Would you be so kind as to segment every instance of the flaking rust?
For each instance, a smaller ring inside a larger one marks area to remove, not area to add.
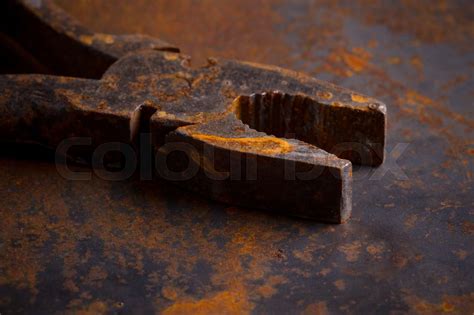
[[[383,162],[386,127],[386,108],[384,104],[370,97],[291,71],[275,67],[237,61],[210,59],[207,65],[199,68],[188,67],[188,57],[175,52],[146,49],[147,45],[137,45],[137,49],[116,54],[117,60],[110,65],[99,79],[69,78],[51,75],[5,75],[0,77],[2,121],[0,125],[1,141],[36,142],[55,149],[68,137],[87,137],[91,139],[91,145],[68,151],[69,156],[90,160],[91,154],[99,145],[109,142],[135,144],[141,133],[151,133],[158,162],[156,167],[161,177],[216,200],[234,204],[271,210],[327,222],[340,223],[348,219],[351,211],[351,162],[375,166]],[[102,41],[107,45],[117,45],[114,38],[96,34],[86,37],[67,33],[77,45],[88,45]],[[51,16],[52,5],[48,3],[34,19]],[[81,62],[95,64],[95,60],[78,51]],[[105,54],[115,50],[108,46],[107,51],[99,45],[93,48]],[[141,39],[128,37],[130,41],[140,43]],[[23,10],[37,10],[27,6]]]

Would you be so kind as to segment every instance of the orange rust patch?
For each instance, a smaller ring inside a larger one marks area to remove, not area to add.
[[[359,73],[373,67],[369,62],[371,55],[370,53],[361,48],[354,48],[351,52],[343,48],[334,48],[331,52],[326,58],[326,62],[321,66],[321,70],[330,72],[336,75],[343,77],[350,77],[355,73]]]
[[[78,287],[76,285],[72,279],[67,279],[64,283],[64,288],[69,291],[74,292],[76,293],[80,291]]]
[[[388,63],[397,65],[401,63],[401,58],[397,56],[393,56],[395,57],[390,57],[387,59]]]
[[[460,249],[452,252],[461,260],[463,260],[468,256],[468,252],[464,250]]]
[[[92,45],[95,40],[97,40],[103,42],[107,44],[113,44],[115,40],[113,36],[109,34],[97,33],[93,34],[95,35],[81,35],[79,36],[79,40],[83,43],[87,45]]]
[[[273,286],[266,284],[261,286],[257,289],[258,294],[259,294],[265,298],[268,298],[274,295],[277,291]]]
[[[343,291],[341,290],[345,290],[346,286],[345,281],[343,279],[339,279],[335,281],[334,284],[337,288],[337,289]]]
[[[91,45],[93,42],[93,36],[91,35],[80,35],[79,38],[79,40],[83,43],[87,45]]]
[[[242,255],[246,254],[250,255],[254,253],[257,249],[256,239],[254,234],[252,233],[246,233],[244,234],[240,233],[236,233],[232,239],[232,242],[241,246],[239,251]]]
[[[94,286],[94,285],[99,287],[102,285],[102,281],[106,279],[107,277],[107,272],[106,270],[99,266],[93,266],[90,270],[84,281],[84,284],[90,285]]]
[[[418,56],[414,56],[410,59],[410,63],[419,71],[422,70],[423,66],[423,64],[421,58]]]
[[[392,261],[395,266],[399,268],[403,268],[407,265],[408,261],[408,259],[404,256],[398,255],[400,254],[396,254],[392,257]]]
[[[465,74],[462,74],[458,75],[454,78],[446,82],[441,86],[441,90],[445,92],[448,92],[454,88],[467,81],[470,78]]]
[[[359,103],[364,103],[368,102],[369,99],[366,97],[359,94],[351,94],[351,97],[352,101]]]
[[[442,310],[445,312],[451,312],[455,309],[454,305],[451,304],[447,302],[444,302],[442,305]]]
[[[353,262],[357,261],[360,253],[360,249],[362,245],[360,241],[354,241],[354,242],[339,246],[338,250],[344,253],[346,257],[346,261]]]
[[[271,276],[265,284],[261,286],[257,289],[257,292],[265,298],[268,298],[272,296],[279,291],[274,287],[277,285],[288,282],[286,278],[282,276]]]
[[[113,44],[115,40],[113,36],[109,34],[97,33],[94,34],[94,39],[96,39],[103,42],[107,44]]]
[[[273,155],[277,154],[286,153],[292,151],[292,146],[285,140],[273,137],[266,137],[244,138],[246,137],[238,138],[229,138],[211,135],[201,134],[195,134],[192,136],[202,141],[208,142],[235,150],[254,152],[259,153]]]
[[[325,315],[329,314],[329,313],[326,302],[316,302],[318,303],[313,303],[307,306],[301,314],[304,315]]]
[[[333,97],[332,93],[331,93],[327,91],[319,91],[315,94],[317,94],[317,96],[323,99],[331,99]]]
[[[100,314],[106,314],[107,312],[107,306],[104,302],[100,301],[95,301],[84,308],[76,311],[74,313],[79,315]]]
[[[469,221],[464,221],[462,225],[462,229],[465,234],[474,234],[474,223]]]
[[[179,54],[177,53],[166,52],[163,54],[165,59],[171,61],[178,60],[179,58]]]
[[[280,284],[288,282],[286,278],[282,276],[271,276],[266,283],[256,289],[256,292],[260,295],[265,298],[268,298],[272,296],[276,293],[279,291],[274,287]]]
[[[79,40],[86,45],[92,45],[95,40],[100,41],[107,44],[113,44],[115,41],[114,36],[109,34],[97,33],[92,34],[94,35],[81,35],[79,36]]]
[[[308,263],[312,261],[312,254],[309,252],[304,250],[300,251],[298,250],[294,250],[293,253],[294,256],[303,261]]]
[[[433,104],[433,100],[432,99],[421,94],[413,90],[407,90],[406,95],[407,101],[412,104],[415,103],[416,105],[416,103],[424,105],[431,105]]]
[[[162,294],[166,299],[171,300],[173,301],[177,299],[178,295],[177,291],[174,288],[166,286],[167,287],[163,287],[162,291],[161,289]]]
[[[404,223],[405,227],[409,228],[410,229],[414,228],[415,225],[417,220],[417,215],[415,214],[411,214],[405,219]]]
[[[474,308],[474,293],[464,295],[460,296],[443,296],[442,300],[438,303],[431,303],[415,295],[406,295],[405,300],[411,309],[411,310],[418,314],[448,313],[454,312],[460,314],[470,314]]]
[[[384,248],[382,244],[371,244],[366,247],[366,251],[371,255],[376,258],[379,258],[380,256],[383,252]]]
[[[182,314],[192,314],[197,315],[201,314],[205,315],[210,314],[247,314],[250,310],[250,306],[246,300],[246,298],[239,293],[230,291],[224,291],[210,298],[197,301],[186,301],[178,302],[163,311],[163,315]]]
[[[368,52],[361,48],[354,48],[352,54],[351,52],[347,52],[342,54],[342,59],[347,66],[353,71],[357,73],[361,72],[367,68],[369,62],[370,56]]]

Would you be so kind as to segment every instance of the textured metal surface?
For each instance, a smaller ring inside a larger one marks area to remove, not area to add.
[[[196,195],[187,195],[163,182],[145,182],[131,179],[125,183],[105,181],[95,176],[89,181],[67,181],[59,176],[54,165],[2,156],[0,254],[0,300],[2,312],[26,311],[48,313],[65,310],[80,310],[94,312],[130,312],[163,311],[168,313],[191,312],[353,312],[394,311],[428,313],[439,312],[472,313],[474,306],[472,242],[473,238],[473,141],[472,27],[473,7],[469,2],[427,3],[405,1],[395,4],[373,1],[343,2],[259,3],[242,1],[236,2],[114,2],[79,1],[61,3],[96,30],[106,32],[130,32],[142,31],[177,44],[185,53],[235,58],[285,66],[375,96],[389,104],[388,153],[386,164],[377,169],[362,167],[354,171],[353,220],[344,226],[329,226],[207,202]],[[407,178],[393,166],[395,160]]]

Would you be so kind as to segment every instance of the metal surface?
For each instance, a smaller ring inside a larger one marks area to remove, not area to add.
[[[131,179],[125,183],[105,181],[94,175],[90,181],[66,181],[50,163],[22,161],[2,156],[0,254],[0,303],[2,311],[54,312],[64,310],[98,312],[130,312],[163,311],[168,313],[191,312],[354,312],[393,311],[426,313],[441,312],[468,313],[473,312],[472,240],[473,176],[472,37],[472,3],[424,3],[406,1],[396,4],[374,2],[328,3],[324,1],[297,3],[274,2],[255,5],[254,1],[200,3],[118,2],[113,4],[79,1],[62,3],[98,31],[136,32],[142,30],[175,43],[185,52],[209,55],[209,47],[218,47],[212,55],[276,64],[298,70],[377,97],[389,104],[388,154],[385,163],[377,169],[362,167],[354,171],[353,219],[344,226],[328,226],[208,202],[195,195],[186,195],[162,182],[147,182]],[[188,18],[203,13],[200,21]],[[94,12],[100,12],[101,19],[94,18]]]

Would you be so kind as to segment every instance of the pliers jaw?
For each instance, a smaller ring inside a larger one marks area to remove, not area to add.
[[[325,222],[341,223],[347,220],[351,212],[351,196],[352,166],[350,162],[337,157],[313,146],[298,140],[279,138],[251,129],[231,115],[218,120],[179,128],[166,136],[166,144],[159,149],[159,161],[157,169],[160,176],[173,181],[179,185],[198,193],[226,203],[270,210],[295,216],[314,219]]]

